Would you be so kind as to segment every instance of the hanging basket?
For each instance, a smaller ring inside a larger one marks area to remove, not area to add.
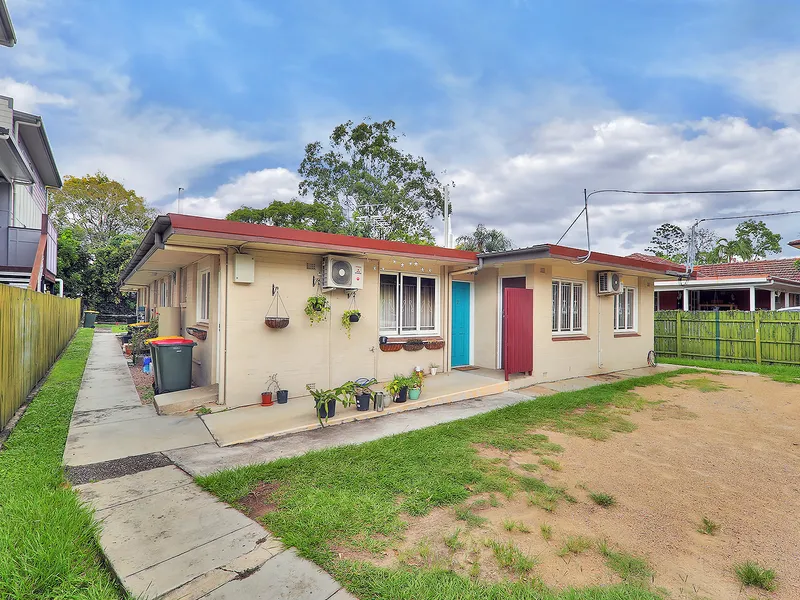
[[[444,348],[444,340],[433,340],[425,342],[426,349],[431,350],[440,350]]]
[[[287,327],[289,323],[289,317],[282,317],[274,316],[276,317],[265,316],[265,323],[269,328],[276,329],[282,329]]]
[[[266,326],[272,329],[285,329],[289,324],[289,318],[288,313],[282,300],[277,286],[273,286],[273,299],[268,309],[267,314],[264,319]],[[280,316],[281,308],[285,315],[286,316]],[[275,309],[275,313],[271,314],[274,305]]]
[[[397,352],[403,348],[403,343],[383,343],[379,345],[381,352]]]
[[[424,348],[424,342],[417,340],[409,340],[404,345],[404,349],[407,351],[418,351]]]

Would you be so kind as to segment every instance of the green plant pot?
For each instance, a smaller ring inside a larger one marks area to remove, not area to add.
[[[413,388],[408,390],[408,399],[411,400],[418,400],[420,396],[421,392],[421,388]]]

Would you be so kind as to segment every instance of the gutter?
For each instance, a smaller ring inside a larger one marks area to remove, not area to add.
[[[143,263],[158,249],[163,249],[164,245],[163,240],[169,237],[170,233],[168,232],[171,226],[170,218],[166,216],[158,216],[148,231],[128,264],[122,272],[117,282],[119,286],[127,284],[127,279],[140,269]]]
[[[46,187],[54,187],[60,189],[63,183],[46,133],[42,118],[39,116],[18,111],[14,111],[13,117],[15,121],[15,134],[18,141],[19,139],[19,126],[24,125],[38,128],[49,163],[56,181],[58,185]]]

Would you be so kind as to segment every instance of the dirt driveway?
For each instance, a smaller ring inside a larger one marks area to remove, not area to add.
[[[644,408],[624,415],[637,426],[631,433],[615,433],[605,442],[544,430],[550,441],[562,446],[564,451],[547,459],[528,453],[504,453],[485,448],[480,452],[490,460],[534,469],[547,484],[564,488],[577,502],[561,502],[550,512],[517,496],[476,504],[476,513],[488,521],[474,528],[457,519],[452,509],[439,509],[410,523],[403,542],[379,562],[385,564],[446,561],[449,568],[486,579],[508,579],[508,575],[499,572],[491,558],[491,541],[510,542],[537,561],[535,572],[547,585],[559,588],[620,582],[622,570],[609,568],[607,558],[598,549],[601,541],[621,553],[646,560],[649,586],[667,590],[673,598],[698,599],[761,598],[800,599],[800,386],[780,383],[755,375],[680,375],[668,384],[635,389],[636,393],[647,401]],[[751,587],[743,588],[733,571],[734,564],[750,560],[777,572],[777,591],[767,592]],[[616,505],[604,509],[589,498],[590,491],[613,495]],[[713,536],[698,532],[703,516],[719,526]],[[563,549],[570,538],[586,542],[573,552]],[[458,530],[459,542],[443,541]],[[542,524],[551,528],[551,539],[541,532]],[[521,524],[508,531],[511,520]],[[545,460],[556,460],[548,467]]]

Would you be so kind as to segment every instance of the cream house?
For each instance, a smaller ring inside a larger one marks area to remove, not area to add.
[[[361,376],[387,382],[396,373],[408,374],[415,368],[436,365],[443,374],[427,381],[423,399],[450,401],[547,381],[645,366],[653,343],[653,281],[668,278],[665,268],[651,262],[546,244],[513,251],[480,255],[459,250],[172,214],[158,217],[121,277],[122,290],[137,292],[137,299],[147,315],[159,314],[162,334],[179,334],[197,341],[193,359],[193,383],[197,386],[218,386],[217,400],[228,408],[256,405],[272,373],[292,399],[308,396],[306,387],[331,388]],[[233,412],[203,417],[242,421],[242,428],[257,420],[288,421],[280,431],[293,430],[291,411],[300,409],[310,428],[316,424],[310,402],[293,403],[300,408],[286,409],[291,403],[272,412]],[[327,298],[331,308],[326,320],[312,324],[305,311],[308,298],[321,293]],[[362,318],[351,326],[349,337],[341,321],[344,311],[356,307]],[[267,316],[289,317],[286,328],[270,328],[264,323]],[[599,290],[598,281],[612,277],[617,290]],[[348,265],[339,273],[334,268],[343,261]],[[461,367],[473,367],[469,372],[453,371]],[[337,284],[338,275],[349,278]]]

